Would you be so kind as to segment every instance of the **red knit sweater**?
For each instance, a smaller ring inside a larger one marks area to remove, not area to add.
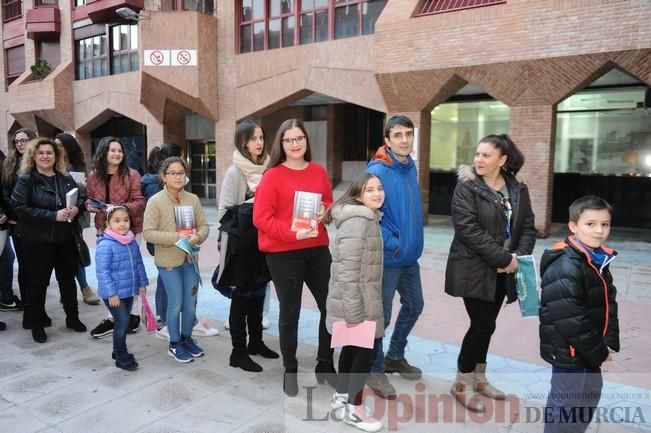
[[[281,252],[329,245],[329,240],[325,226],[321,223],[318,227],[319,233],[317,237],[303,240],[296,240],[296,233],[290,230],[294,197],[295,191],[301,191],[321,193],[323,205],[327,208],[333,203],[333,198],[331,185],[325,170],[321,165],[310,162],[307,168],[300,170],[293,170],[281,164],[265,172],[255,194],[253,221],[258,230],[258,237],[259,249],[264,252]]]

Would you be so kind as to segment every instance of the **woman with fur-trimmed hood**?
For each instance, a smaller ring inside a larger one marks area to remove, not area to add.
[[[507,134],[487,136],[480,141],[475,154],[473,167],[461,166],[458,171],[458,181],[452,200],[452,219],[455,233],[450,249],[446,270],[445,292],[452,296],[462,297],[471,322],[463,341],[458,359],[458,369],[457,378],[451,392],[461,404],[474,411],[482,412],[484,408],[479,399],[473,397],[476,392],[500,401],[506,397],[503,393],[488,383],[485,376],[486,358],[491,337],[495,329],[496,319],[505,298],[509,304],[517,299],[514,276],[518,266],[517,256],[532,254],[535,242],[534,218],[527,186],[515,177],[524,163],[524,157]]]

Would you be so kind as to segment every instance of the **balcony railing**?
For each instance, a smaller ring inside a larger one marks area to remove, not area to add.
[[[506,3],[506,0],[425,0],[421,9],[416,15],[417,16],[427,15],[461,10],[494,5],[499,4]]]
[[[3,0],[3,21],[6,22],[14,20],[22,17],[22,0]]]
[[[34,7],[36,8],[51,7],[58,7],[58,0],[35,0],[34,3]]]

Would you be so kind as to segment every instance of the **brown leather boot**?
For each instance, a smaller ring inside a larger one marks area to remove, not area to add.
[[[458,402],[469,410],[479,413],[483,413],[485,411],[485,407],[483,403],[480,399],[480,395],[474,391],[474,372],[464,373],[458,371],[457,373],[456,380],[449,392],[455,397]]]
[[[506,396],[505,393],[491,385],[488,381],[485,374],[486,370],[486,363],[477,363],[475,370],[475,377],[474,390],[490,398],[497,400],[505,400]]]

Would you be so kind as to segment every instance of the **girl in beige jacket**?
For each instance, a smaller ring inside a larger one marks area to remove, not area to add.
[[[380,208],[384,201],[384,190],[379,178],[372,174],[365,173],[352,183],[347,192],[325,213],[324,223],[334,222],[338,230],[336,235],[332,252],[331,276],[326,306],[327,310],[326,327],[331,334],[333,322],[344,321],[348,327],[354,327],[365,321],[375,321],[375,340],[384,336],[384,322],[382,298],[383,243],[379,223],[381,216]],[[340,352],[336,390],[331,401],[332,409],[346,423],[365,431],[379,431],[382,427],[382,423],[367,414],[362,402],[362,391],[372,365],[374,350],[353,346],[344,346]]]

